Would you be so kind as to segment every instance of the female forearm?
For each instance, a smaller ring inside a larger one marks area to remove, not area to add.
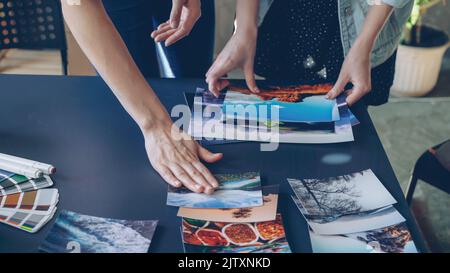
[[[206,74],[206,80],[209,89],[215,96],[219,96],[221,90],[225,88],[230,82],[221,78],[225,76],[230,72],[236,69],[241,69],[244,73],[245,79],[249,90],[255,93],[259,92],[255,79],[254,70],[254,59],[255,55],[258,29],[258,22],[259,0],[237,0],[236,5],[236,11],[235,32],[232,36],[216,59],[214,63]]]
[[[362,29],[356,40],[353,44],[343,63],[339,76],[332,90],[328,93],[327,98],[334,99],[340,94],[345,91],[348,83],[353,85],[352,89],[347,91],[347,97],[346,101],[350,105],[354,104],[371,91],[371,53],[376,40],[380,32],[389,18],[393,10],[392,6],[382,4],[371,6]]]
[[[389,5],[383,4],[373,5],[370,9],[367,15],[361,32],[355,42],[355,46],[361,46],[367,49],[370,54],[377,38],[379,34],[388,20],[391,15],[393,11],[393,7]]]
[[[139,70],[129,53],[126,46],[106,13],[101,0],[83,0],[81,5],[75,6],[67,5],[66,1],[62,1],[64,16],[74,36],[88,57],[124,107],[138,124],[143,132],[148,158],[154,168],[166,182],[175,187],[179,187],[183,185],[193,191],[200,193],[212,193],[218,186],[218,182],[207,168],[200,161],[204,160],[211,163],[221,159],[222,155],[210,153],[181,130],[173,130],[172,122],[167,112]]]
[[[65,1],[61,1],[65,19],[73,35],[91,62],[108,85],[126,110],[138,124],[142,130],[146,130],[158,124],[170,122],[170,119],[165,109],[141,73],[130,55],[125,44],[107,14],[101,0],[90,0],[88,1],[83,1],[81,5],[68,5]]]
[[[259,4],[259,0],[237,0],[236,5],[236,31],[239,31],[256,33],[258,28],[258,18]]]

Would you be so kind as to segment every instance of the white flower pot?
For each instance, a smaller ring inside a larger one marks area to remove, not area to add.
[[[400,45],[398,49],[396,64],[396,71],[394,83],[391,89],[391,94],[395,96],[411,96],[409,97],[423,96],[429,93],[435,86],[437,82],[442,62],[443,56],[450,44],[446,44],[439,47],[423,48],[425,47],[415,47]]]

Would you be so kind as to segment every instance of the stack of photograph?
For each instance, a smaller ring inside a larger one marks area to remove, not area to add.
[[[59,199],[59,194],[57,189],[45,189],[50,187],[54,184],[50,176],[45,175],[41,178],[34,179],[29,177],[2,170],[0,170],[0,222],[7,225],[32,233],[39,231],[42,227],[52,219],[57,209],[56,205]]]
[[[260,93],[255,94],[245,88],[233,85],[216,97],[210,92],[204,89],[198,88],[195,94],[186,94],[186,99],[191,107],[192,113],[189,132],[195,138],[215,141],[219,140],[234,141],[252,141],[269,142],[275,140],[281,143],[331,143],[350,142],[354,140],[352,126],[360,124],[351,112],[345,101],[345,96],[341,96],[334,100],[328,100],[325,95],[333,86],[329,84],[319,84],[317,85],[303,85],[282,87],[278,86],[272,86],[262,87]]]
[[[261,186],[261,179],[259,173],[251,172],[247,173],[215,175],[220,184],[219,188],[211,195],[193,193],[185,188],[177,188],[169,187],[167,205],[180,207],[177,215],[182,218],[182,224],[180,230],[185,252],[190,253],[291,253],[284,228],[281,214],[277,213],[278,195],[278,186]]]
[[[295,195],[291,197],[309,225],[312,249],[314,253],[416,253],[417,250],[405,222],[405,218],[394,208],[396,201],[370,169],[356,173],[321,179],[287,179]]]

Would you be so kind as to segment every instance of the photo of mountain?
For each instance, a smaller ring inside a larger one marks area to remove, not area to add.
[[[188,208],[234,208],[257,207],[263,205],[263,199],[261,185],[260,173],[250,172],[249,173],[235,174],[230,174],[214,175],[219,182],[219,188],[211,195],[195,193],[184,187],[176,188],[169,186],[167,201],[167,205],[172,206]]]

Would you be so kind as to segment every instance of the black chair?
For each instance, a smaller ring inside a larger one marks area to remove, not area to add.
[[[60,51],[64,74],[67,75],[68,69],[67,46],[64,27],[64,23],[61,8],[60,0],[0,0],[0,49],[29,49],[33,50],[50,49],[56,49]]]
[[[450,173],[438,160],[434,155],[434,151],[440,147],[443,143],[436,146],[423,153],[416,163],[412,173],[410,181],[407,188],[406,199],[409,205],[411,205],[415,189],[417,185],[418,180],[421,180],[445,192],[450,194]]]

